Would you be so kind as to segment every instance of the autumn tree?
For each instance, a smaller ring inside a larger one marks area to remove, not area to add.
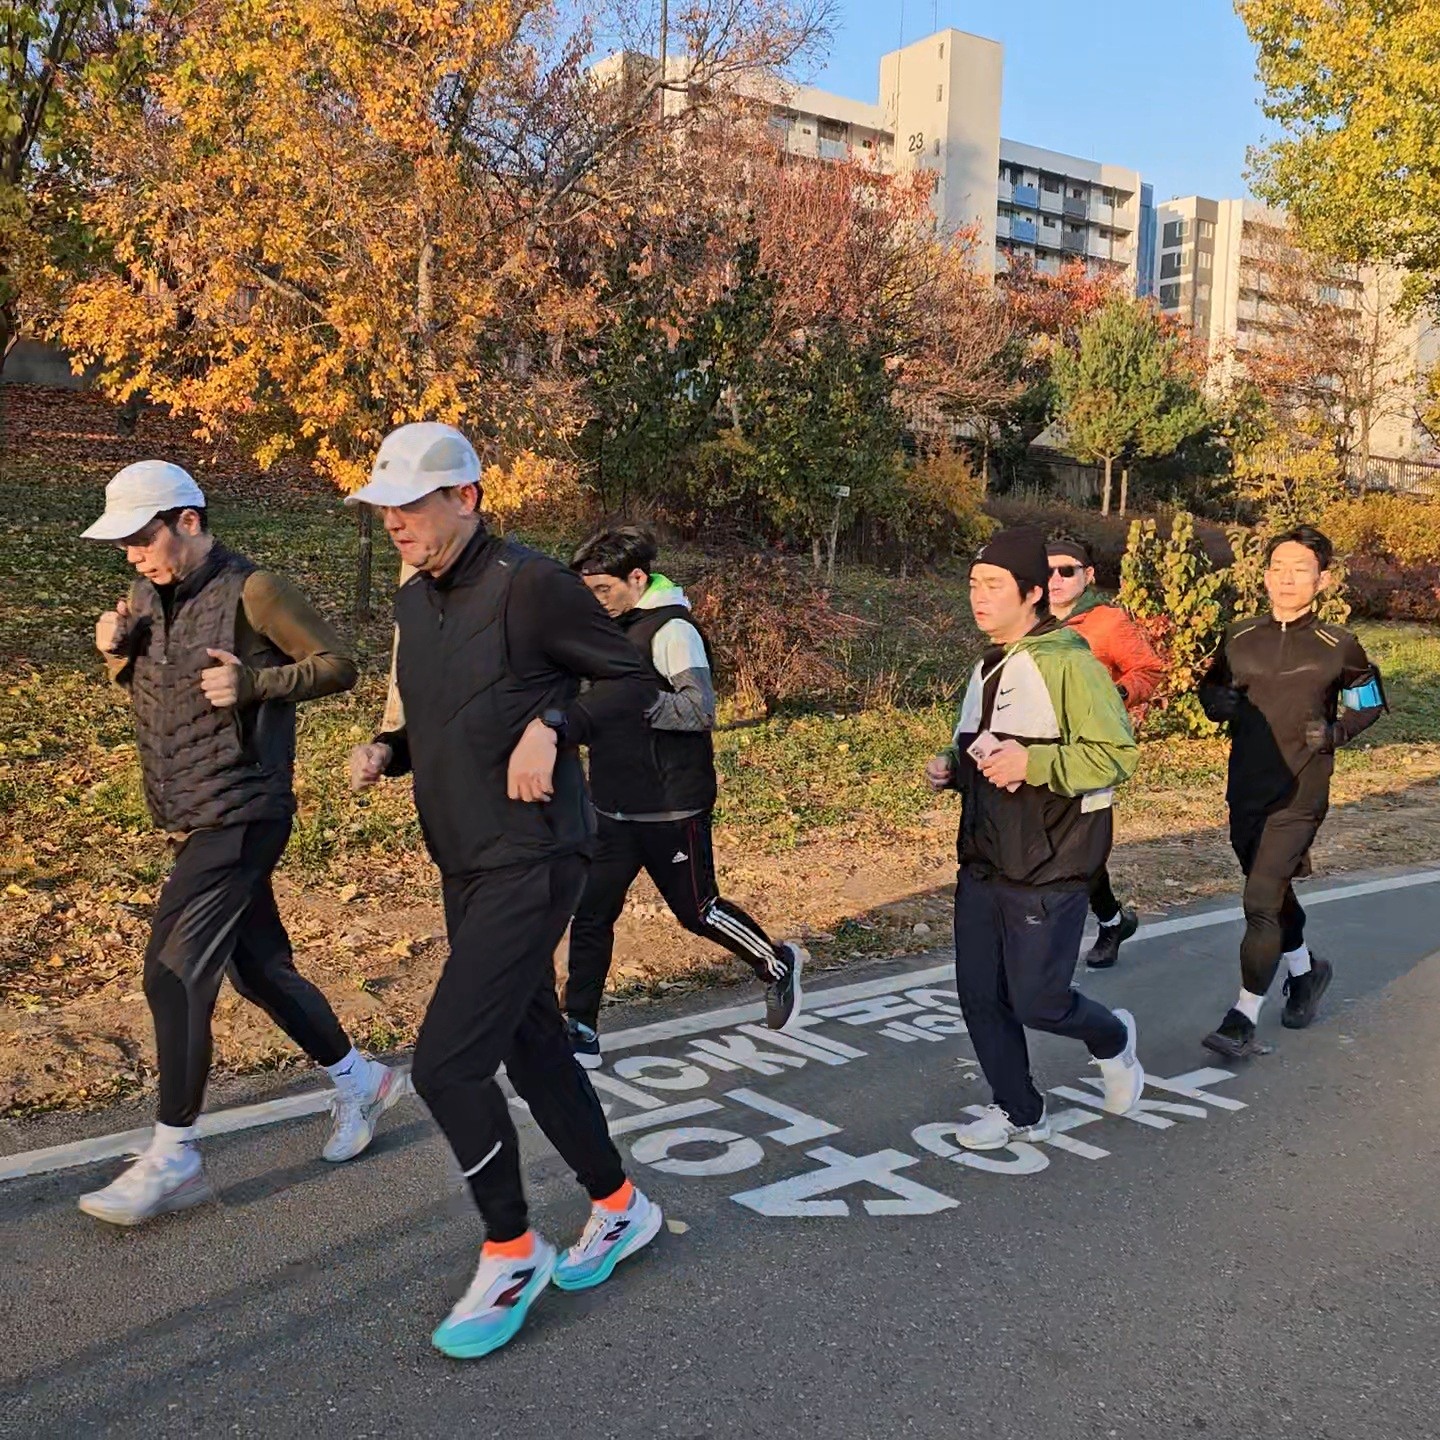
[[[701,0],[676,17],[674,36],[690,56],[684,78],[695,98],[660,128],[657,100],[666,81],[652,65],[610,76],[591,73],[589,29],[567,27],[551,0],[391,0],[373,8],[348,0],[227,0],[188,7],[173,25],[146,35],[146,71],[126,89],[96,85],[89,96],[90,152],[98,182],[85,212],[114,259],[75,285],[58,333],[83,358],[100,363],[102,386],[120,398],[142,389],[210,435],[228,432],[244,442],[262,466],[299,447],[344,489],[355,486],[386,429],[423,417],[458,423],[497,456],[574,432],[581,418],[571,339],[597,324],[597,260],[628,213],[664,202],[656,173],[670,133],[703,116],[705,89],[746,66],[783,62],[817,38],[829,9],[824,0],[772,7],[759,0]]]
[[[1190,364],[1186,342],[1147,304],[1118,293],[1081,325],[1074,348],[1061,347],[1053,360],[1058,418],[1070,452],[1079,460],[1104,466],[1102,513],[1110,514],[1113,464],[1166,456],[1207,424],[1208,412]]]
[[[1394,268],[1365,266],[1306,249],[1294,229],[1246,224],[1251,288],[1240,297],[1244,341],[1224,367],[1242,375],[1264,401],[1271,440],[1297,448],[1328,451],[1337,473],[1367,473],[1376,436],[1386,424],[1412,415],[1419,379],[1415,373],[1412,322],[1398,314],[1403,280]]]
[[[1435,96],[1440,93],[1440,9],[1429,0],[1377,4],[1372,0],[1240,0],[1237,8],[1259,50],[1259,76],[1265,88],[1264,112],[1279,128],[1279,138],[1253,155],[1256,192],[1289,212],[1313,250],[1368,264],[1393,263],[1409,273],[1408,297],[1440,311],[1440,168],[1436,164]]]

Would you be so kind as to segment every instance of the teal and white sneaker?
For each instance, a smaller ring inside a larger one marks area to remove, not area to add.
[[[474,1281],[447,1318],[432,1334],[432,1342],[439,1351],[458,1360],[484,1357],[508,1343],[521,1328],[530,1307],[550,1282],[557,1258],[554,1248],[537,1235],[530,1255],[523,1258],[487,1257],[483,1249]]]
[[[660,1208],[635,1187],[627,1210],[616,1212],[594,1206],[586,1227],[578,1242],[563,1254],[556,1265],[553,1278],[556,1287],[570,1292],[596,1287],[610,1277],[621,1260],[649,1244],[659,1232],[663,1218]]]

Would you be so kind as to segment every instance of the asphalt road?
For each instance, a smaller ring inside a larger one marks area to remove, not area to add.
[[[1276,1049],[1226,1077],[1198,1043],[1235,995],[1239,926],[1231,920],[1136,938],[1113,973],[1080,981],[1096,996],[1134,1009],[1151,1085],[1142,1119],[1099,1116],[1083,1052],[1074,1043],[1034,1040],[1035,1074],[1070,1127],[1053,1143],[959,1164],[945,1130],[986,1100],[937,967],[944,957],[841,974],[806,997],[817,1020],[802,1054],[713,1009],[750,1002],[749,991],[726,991],[691,1009],[647,1007],[609,1065],[606,1098],[639,1182],[664,1205],[671,1227],[595,1293],[545,1296],[512,1346],[483,1362],[451,1363],[431,1350],[427,1335],[470,1278],[478,1228],[447,1150],[417,1103],[396,1108],[367,1158],[342,1168],[318,1160],[325,1120],[315,1117],[210,1140],[205,1151],[221,1202],[132,1232],[107,1229],[77,1212],[74,1197],[114,1173],[116,1161],[1,1183],[0,1434],[21,1436],[503,1437],[904,1436],[1069,1440],[1073,1437],[1287,1436],[1313,1440],[1429,1440],[1440,1432],[1440,955],[1440,882],[1337,898],[1311,910],[1311,943],[1337,966],[1321,1020],[1309,1033],[1284,1032],[1273,1000],[1260,1027]],[[536,1135],[526,1134],[536,1224],[564,1244],[584,1222],[584,1197]],[[126,1128],[135,1117],[123,1112],[3,1132],[5,1152]]]

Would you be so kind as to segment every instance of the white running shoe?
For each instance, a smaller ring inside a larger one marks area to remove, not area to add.
[[[330,1135],[322,1151],[323,1159],[333,1162],[348,1161],[362,1153],[371,1144],[379,1118],[406,1093],[405,1077],[399,1071],[375,1061],[368,1061],[365,1075],[357,1082],[346,1076],[336,1087],[330,1103],[334,1121]]]
[[[191,1143],[173,1149],[157,1150],[153,1146],[142,1154],[107,1187],[81,1196],[77,1204],[83,1212],[108,1223],[125,1226],[137,1225],[163,1214],[186,1209],[212,1199],[214,1192],[204,1172],[198,1148]]]
[[[556,1259],[556,1250],[536,1234],[530,1256],[522,1258],[488,1257],[483,1250],[476,1274],[468,1290],[431,1337],[435,1347],[448,1356],[459,1359],[481,1358],[506,1344],[520,1330],[529,1309],[550,1282]]]
[[[1050,1138],[1051,1130],[1048,1115],[1043,1111],[1039,1120],[1030,1126],[1018,1126],[1011,1119],[1007,1112],[997,1105],[991,1105],[974,1121],[957,1129],[956,1138],[968,1149],[984,1151],[1001,1149],[1015,1141],[1042,1141]]]
[[[659,1232],[663,1218],[661,1208],[636,1187],[625,1211],[617,1212],[594,1206],[581,1238],[561,1256],[556,1266],[553,1279],[557,1288],[570,1291],[592,1288],[608,1278],[622,1259],[649,1244]]]
[[[1126,1048],[1115,1058],[1093,1061],[1101,1070],[1104,1083],[1104,1098],[1102,1108],[1108,1113],[1122,1115],[1129,1113],[1141,1098],[1145,1082],[1145,1074],[1136,1054],[1137,1028],[1133,1014],[1126,1009],[1117,1009],[1114,1013],[1125,1025],[1127,1033]]]

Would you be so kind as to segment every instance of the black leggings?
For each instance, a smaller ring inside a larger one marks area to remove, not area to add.
[[[1246,878],[1243,900],[1246,928],[1241,947],[1242,982],[1246,991],[1264,996],[1274,981],[1283,954],[1298,949],[1304,942],[1305,913],[1293,889],[1292,881],[1310,874],[1309,852],[1324,816],[1283,810],[1266,816],[1231,812],[1231,842]]]
[[[154,1023],[159,1072],[159,1122],[182,1127],[193,1123],[201,1110],[212,1057],[211,1019],[226,973],[240,994],[267,1012],[285,1033],[319,1065],[335,1064],[351,1050],[350,1041],[322,993],[295,970],[289,939],[277,910],[270,879],[288,841],[292,823],[287,819],[254,822],[194,832],[182,844],[160,896],[145,957],[143,985]]]
[[[614,931],[629,889],[644,868],[678,921],[687,930],[721,945],[747,964],[764,983],[770,981],[776,956],[775,946],[761,926],[741,908],[719,896],[713,854],[709,812],[675,822],[619,821],[602,815],[590,875],[571,929],[565,1008],[569,1017],[595,1027],[613,954]]]

